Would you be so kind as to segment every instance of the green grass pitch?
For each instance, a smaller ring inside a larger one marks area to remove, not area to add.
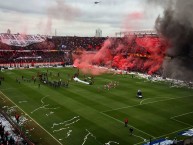
[[[38,71],[41,72],[47,72],[50,80],[57,80],[67,81],[77,70],[73,68],[40,68],[38,69],[14,70],[5,70],[4,72],[0,72],[0,75],[5,77],[5,81],[3,81],[0,87],[1,107],[6,105],[15,106],[29,118],[28,127],[29,128],[35,127],[30,133],[35,134],[32,138],[37,144],[48,145],[57,145],[61,144],[66,145],[105,145],[105,143],[124,145],[139,145],[144,143],[144,139],[148,140],[152,137],[152,140],[166,137],[173,138],[179,132],[193,127],[193,90],[186,88],[180,88],[170,87],[170,83],[160,82],[152,82],[136,77],[132,78],[131,75],[121,75],[105,74],[98,76],[94,76],[94,85],[87,85],[70,80],[68,89],[64,87],[56,88],[41,83],[40,89],[38,86],[39,81],[33,82],[22,81],[22,76],[30,80],[32,76],[36,76]],[[103,86],[112,81],[120,82],[116,87],[109,90],[103,88]],[[136,93],[138,89],[141,89],[143,93],[143,99],[136,98]],[[124,121],[125,117],[129,119],[128,127],[124,127]],[[135,128],[132,137],[129,133],[129,127]],[[15,81],[17,77],[21,82],[20,84]],[[83,75],[81,73],[79,78],[83,79]],[[58,72],[61,73],[59,77],[57,76]]]

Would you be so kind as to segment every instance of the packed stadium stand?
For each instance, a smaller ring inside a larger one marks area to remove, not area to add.
[[[0,65],[8,67],[23,66],[29,65],[34,66],[35,64],[42,65],[58,64],[62,65],[67,64],[72,64],[73,62],[72,58],[72,54],[78,51],[77,50],[93,52],[100,50],[104,43],[108,38],[111,42],[110,50],[112,55],[120,54],[126,58],[129,56],[145,58],[147,58],[152,54],[153,54],[155,49],[158,48],[161,50],[160,40],[158,36],[154,34],[153,35],[149,34],[138,34],[126,35],[123,37],[115,37],[111,38],[105,37],[80,37],[72,36],[74,37],[60,36],[54,36],[52,37],[36,35],[7,34],[0,34]],[[121,47],[121,49],[118,48]]]
[[[17,43],[11,43],[10,41],[13,37],[9,33],[9,41],[5,41],[1,38],[0,45],[0,64],[19,63],[33,63],[42,62],[40,63],[48,62],[46,63],[51,62],[70,63],[70,52],[78,48],[82,48],[83,49],[93,51],[91,50],[96,50],[100,49],[102,44],[106,39],[106,38],[83,37],[47,37],[44,41],[38,42],[35,41],[28,45]]]

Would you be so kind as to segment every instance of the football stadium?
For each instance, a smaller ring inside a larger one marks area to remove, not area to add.
[[[0,145],[7,145],[132,145],[193,145],[193,19],[192,14],[193,2],[189,0],[185,1],[181,0],[143,0],[129,1],[104,0],[98,1],[60,0],[40,1],[8,0],[0,4],[1,21],[0,36]]]

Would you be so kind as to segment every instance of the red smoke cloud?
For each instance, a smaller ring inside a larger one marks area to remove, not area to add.
[[[74,56],[74,65],[82,70],[82,72],[86,73],[90,73],[94,75],[98,75],[102,73],[105,73],[106,71],[107,70],[103,71],[92,65],[100,65],[108,67],[112,67],[117,68],[123,70],[127,70],[138,71],[147,72],[148,74],[152,74],[160,69],[161,66],[165,55],[166,47],[160,38],[156,37],[149,36],[141,37],[131,36],[133,37],[129,37],[121,38],[118,42],[117,39],[110,39],[106,40],[102,47],[97,53],[93,54],[89,54],[85,51],[81,54],[83,55]]]
[[[136,71],[140,71],[145,73],[152,74],[159,70],[162,65],[165,56],[165,52],[167,47],[166,43],[161,40],[161,38],[154,36],[149,36],[145,35],[145,36],[130,35],[122,38],[111,38],[105,41],[105,42],[102,47],[97,53],[93,54],[89,54],[85,52],[83,52],[81,56],[75,57],[74,58],[74,65],[75,65],[79,68],[85,73],[99,74],[105,72],[102,72],[98,71],[96,67],[93,67],[93,65],[101,65],[103,66],[117,68],[123,70]],[[124,22],[124,28],[128,31],[135,30],[139,27],[141,20],[145,18],[143,12],[137,11],[132,13],[131,13],[126,16]],[[96,71],[97,73],[94,72]]]
[[[134,11],[136,12],[132,12],[126,15],[124,18],[122,26],[124,27],[122,28],[128,30],[126,31],[138,30],[140,25],[141,25],[141,19],[142,21],[145,17],[143,12],[139,11]]]
[[[141,12],[133,12],[128,15],[128,19],[132,19],[133,20],[138,19],[142,19],[144,16],[145,15]]]
[[[102,68],[95,67],[94,65],[100,65],[102,64],[108,67],[109,66],[111,65],[112,57],[113,57],[110,50],[111,45],[111,41],[110,40],[106,40],[101,49],[96,53],[94,54],[92,53],[90,54],[85,51],[83,51],[81,55],[73,55],[74,59],[74,66],[78,67],[82,72],[87,74],[89,73],[95,75],[100,75],[102,73],[106,73],[107,71],[106,69]]]

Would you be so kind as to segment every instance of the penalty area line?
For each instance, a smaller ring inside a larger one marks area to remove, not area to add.
[[[170,118],[171,119],[179,117],[186,115],[191,114],[193,113],[193,110],[192,112],[188,112],[183,114],[177,115]]]
[[[140,136],[133,134],[132,135],[141,139],[144,141],[146,140],[146,139]]]
[[[106,116],[122,124],[123,124],[125,123],[113,117],[106,114],[102,112],[99,113],[104,114],[102,115]],[[156,138],[154,136],[143,131],[131,125],[128,125],[139,131],[140,132],[141,132],[151,137]],[[142,138],[142,137],[141,136],[141,138]]]
[[[189,124],[179,120],[173,118],[170,120],[173,120],[179,123],[186,125],[190,127],[193,127],[193,125]]]
[[[186,123],[177,119],[176,118],[190,114],[192,114],[193,112],[193,111],[191,112],[189,112],[178,115],[171,117],[170,119],[177,122],[188,126],[193,127],[193,125]]]
[[[147,100],[153,99],[166,98],[171,99],[175,99],[171,97],[156,97],[154,98],[147,98],[140,101],[140,104],[141,106],[143,102]]]
[[[12,103],[16,106],[22,111],[32,120],[39,126],[47,133],[55,140],[61,145],[64,145],[60,142],[50,133],[43,127],[38,123],[28,114],[21,108],[15,103],[7,96],[1,91],[0,92],[1,94]]]
[[[155,101],[150,102],[141,104],[139,104],[131,106],[127,106],[113,109],[104,111],[101,112],[104,113],[114,111],[128,108],[131,108],[143,105],[154,104],[155,103],[168,101],[173,100],[184,98],[191,97],[193,96],[186,96],[184,97],[178,97],[166,99]]]

